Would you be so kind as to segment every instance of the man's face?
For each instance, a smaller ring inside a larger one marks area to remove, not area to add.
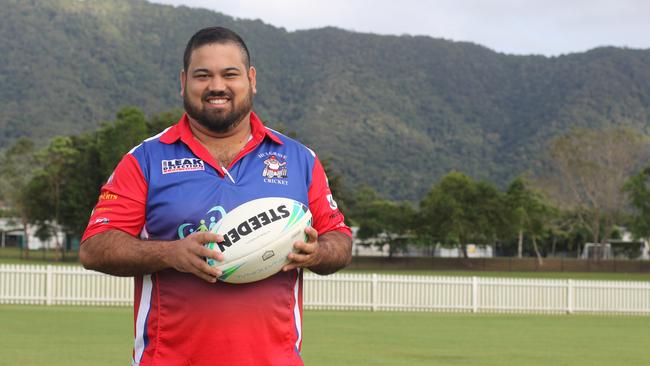
[[[256,82],[255,77],[255,69],[251,67],[247,69],[240,49],[237,45],[230,43],[204,45],[192,51],[187,71],[183,70],[181,74],[181,83],[184,106],[188,116],[212,132],[222,133],[231,130],[248,115],[252,108]]]

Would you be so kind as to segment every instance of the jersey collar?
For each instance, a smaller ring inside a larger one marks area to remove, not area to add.
[[[187,145],[196,156],[213,167],[223,176],[224,174],[222,167],[218,164],[203,145],[195,139],[190,128],[189,121],[187,114],[185,112],[178,123],[164,132],[160,139],[161,143],[172,144],[180,140]],[[251,139],[233,161],[230,165],[231,166],[248,153],[255,149],[267,136],[272,141],[281,145],[283,144],[282,140],[264,125],[253,111],[250,115],[251,131]]]

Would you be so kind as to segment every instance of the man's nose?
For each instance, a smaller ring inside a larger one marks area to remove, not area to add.
[[[214,91],[222,91],[226,89],[226,85],[224,77],[216,76],[211,79],[209,86],[209,90]]]

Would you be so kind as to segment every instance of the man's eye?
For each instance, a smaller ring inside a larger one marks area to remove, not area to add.
[[[204,79],[208,77],[208,75],[206,74],[199,74],[194,76],[197,78],[202,79]]]
[[[234,73],[229,73],[225,74],[225,77],[228,78],[233,78],[238,76],[238,74]]]

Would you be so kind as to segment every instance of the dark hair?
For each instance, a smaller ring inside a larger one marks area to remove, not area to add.
[[[250,55],[247,46],[239,35],[230,29],[222,27],[208,27],[200,30],[193,35],[188,42],[184,51],[183,64],[184,70],[187,71],[190,61],[192,51],[205,45],[217,43],[219,44],[232,43],[240,48],[244,62],[244,63],[248,69],[250,66]]]

